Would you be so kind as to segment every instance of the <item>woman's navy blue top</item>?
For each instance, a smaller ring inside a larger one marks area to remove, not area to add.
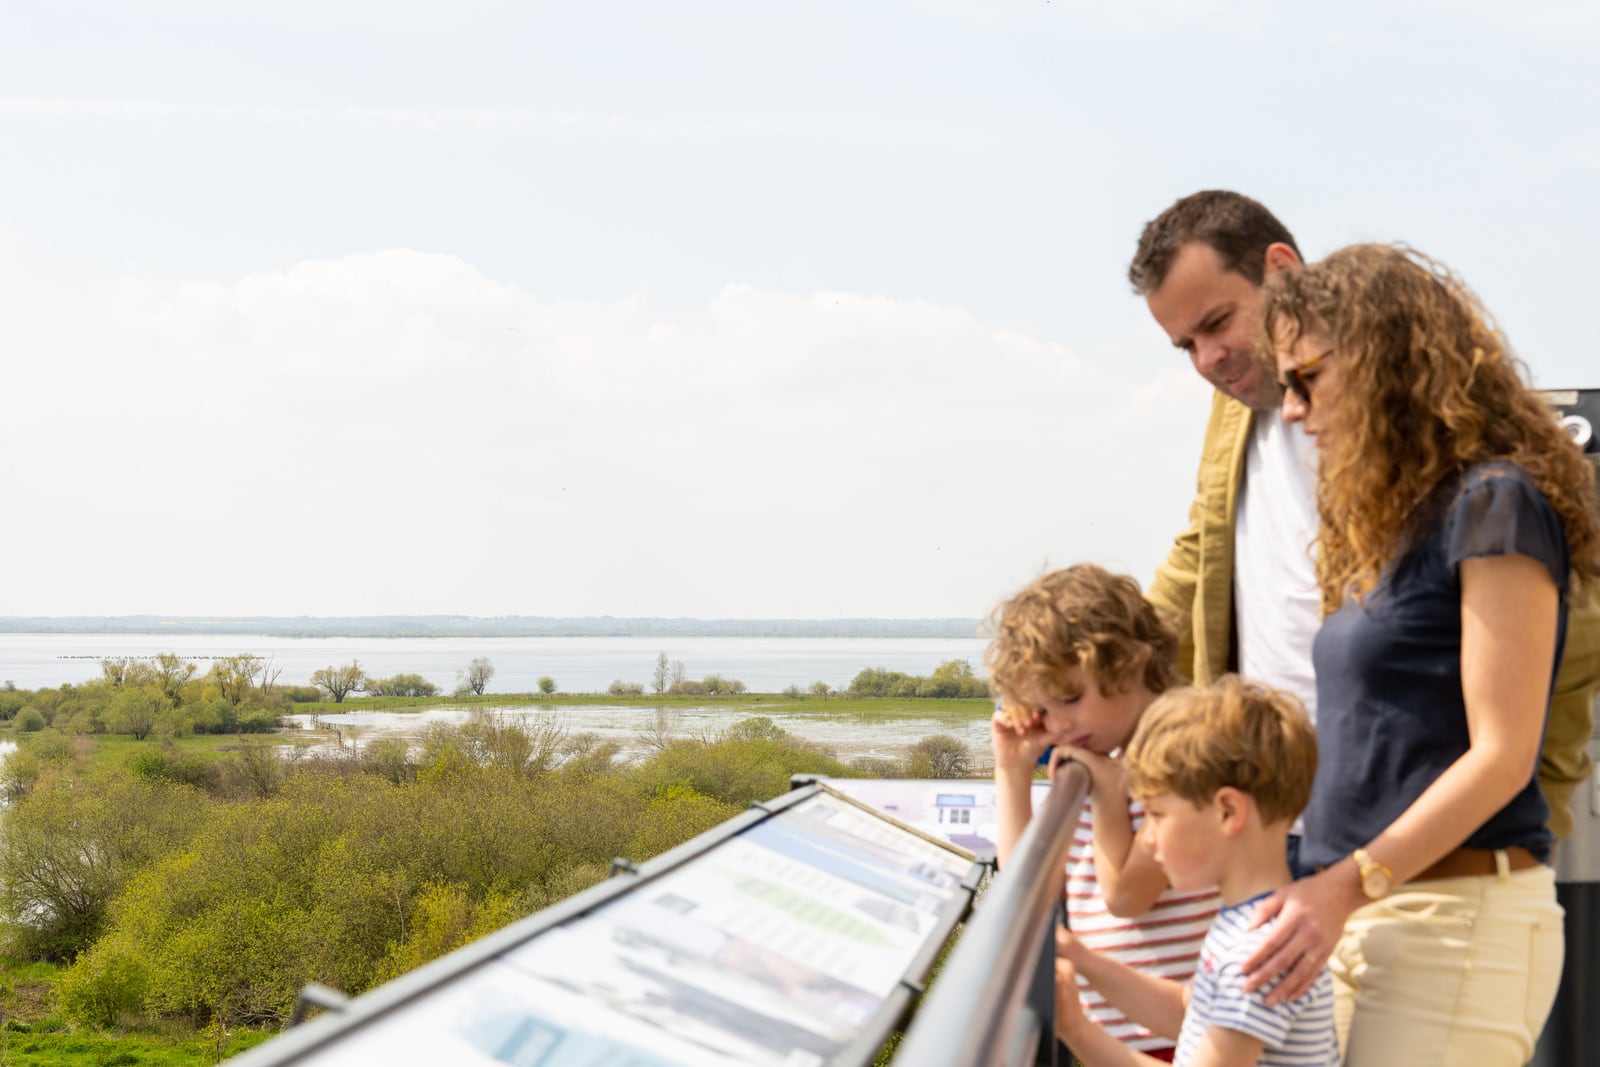
[[[1551,688],[1565,641],[1569,554],[1559,516],[1520,466],[1494,460],[1442,481],[1413,514],[1406,549],[1384,569],[1362,604],[1351,600],[1324,622],[1312,645],[1318,700],[1319,765],[1305,821],[1302,861],[1319,868],[1336,862],[1382,833],[1470,746],[1461,677],[1461,591],[1458,565],[1467,558],[1520,554],[1545,564],[1560,593],[1554,661],[1548,664],[1515,664],[1511,669],[1548,672]],[[1549,854],[1548,808],[1533,774],[1520,792],[1462,843],[1477,850],[1523,846],[1543,861]]]

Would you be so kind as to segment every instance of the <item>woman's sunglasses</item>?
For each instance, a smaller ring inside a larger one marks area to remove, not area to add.
[[[1308,383],[1303,377],[1303,373],[1319,364],[1332,354],[1332,348],[1296,367],[1286,370],[1278,381],[1279,387],[1291,392],[1309,409],[1312,402],[1312,398]]]

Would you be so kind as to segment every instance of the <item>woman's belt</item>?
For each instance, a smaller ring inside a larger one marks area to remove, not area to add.
[[[1496,852],[1504,852],[1508,871],[1520,871],[1539,865],[1540,861],[1524,848],[1517,845],[1501,850],[1478,849],[1462,847],[1449,853],[1421,872],[1412,877],[1413,882],[1452,878],[1488,875],[1497,873]]]

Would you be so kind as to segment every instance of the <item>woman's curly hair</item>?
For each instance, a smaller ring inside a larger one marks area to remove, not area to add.
[[[1146,599],[1136,581],[1092,564],[1079,564],[1041,576],[995,610],[992,622],[995,635],[986,652],[986,665],[996,691],[1020,712],[1024,691],[1033,686],[1053,699],[1075,699],[1082,693],[1067,691],[1063,677],[1078,666],[1105,696],[1125,693],[1141,682],[1151,693],[1161,693],[1176,683],[1177,634]]]
[[[1443,479],[1484,461],[1503,459],[1519,464],[1551,504],[1563,525],[1575,577],[1581,584],[1600,578],[1600,519],[1596,518],[1594,472],[1547,405],[1526,386],[1526,372],[1476,295],[1441,264],[1405,246],[1362,244],[1344,248],[1298,272],[1279,272],[1265,283],[1261,350],[1282,352],[1305,334],[1330,341],[1341,372],[1340,403],[1323,414],[1327,432],[1319,441],[1318,505],[1322,521],[1317,564],[1325,614],[1372,589],[1383,566],[1403,551],[1414,510]]]

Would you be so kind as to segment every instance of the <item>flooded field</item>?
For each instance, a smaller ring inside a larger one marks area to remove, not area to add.
[[[510,720],[555,718],[569,733],[590,733],[621,743],[625,757],[636,758],[649,750],[642,739],[663,730],[675,737],[714,736],[742,719],[766,714],[758,705],[734,709],[714,707],[649,708],[610,706],[514,706],[476,709],[440,708],[408,713],[378,711],[286,716],[286,722],[316,739],[318,745],[336,746],[342,741],[360,746],[379,736],[419,740],[432,723],[464,723],[474,714],[496,714]],[[989,729],[987,718],[956,722],[910,718],[885,721],[847,715],[817,716],[782,712],[771,714],[775,723],[793,736],[829,747],[843,761],[869,756],[901,758],[924,736],[947,732],[964,740],[977,763],[987,762]]]

